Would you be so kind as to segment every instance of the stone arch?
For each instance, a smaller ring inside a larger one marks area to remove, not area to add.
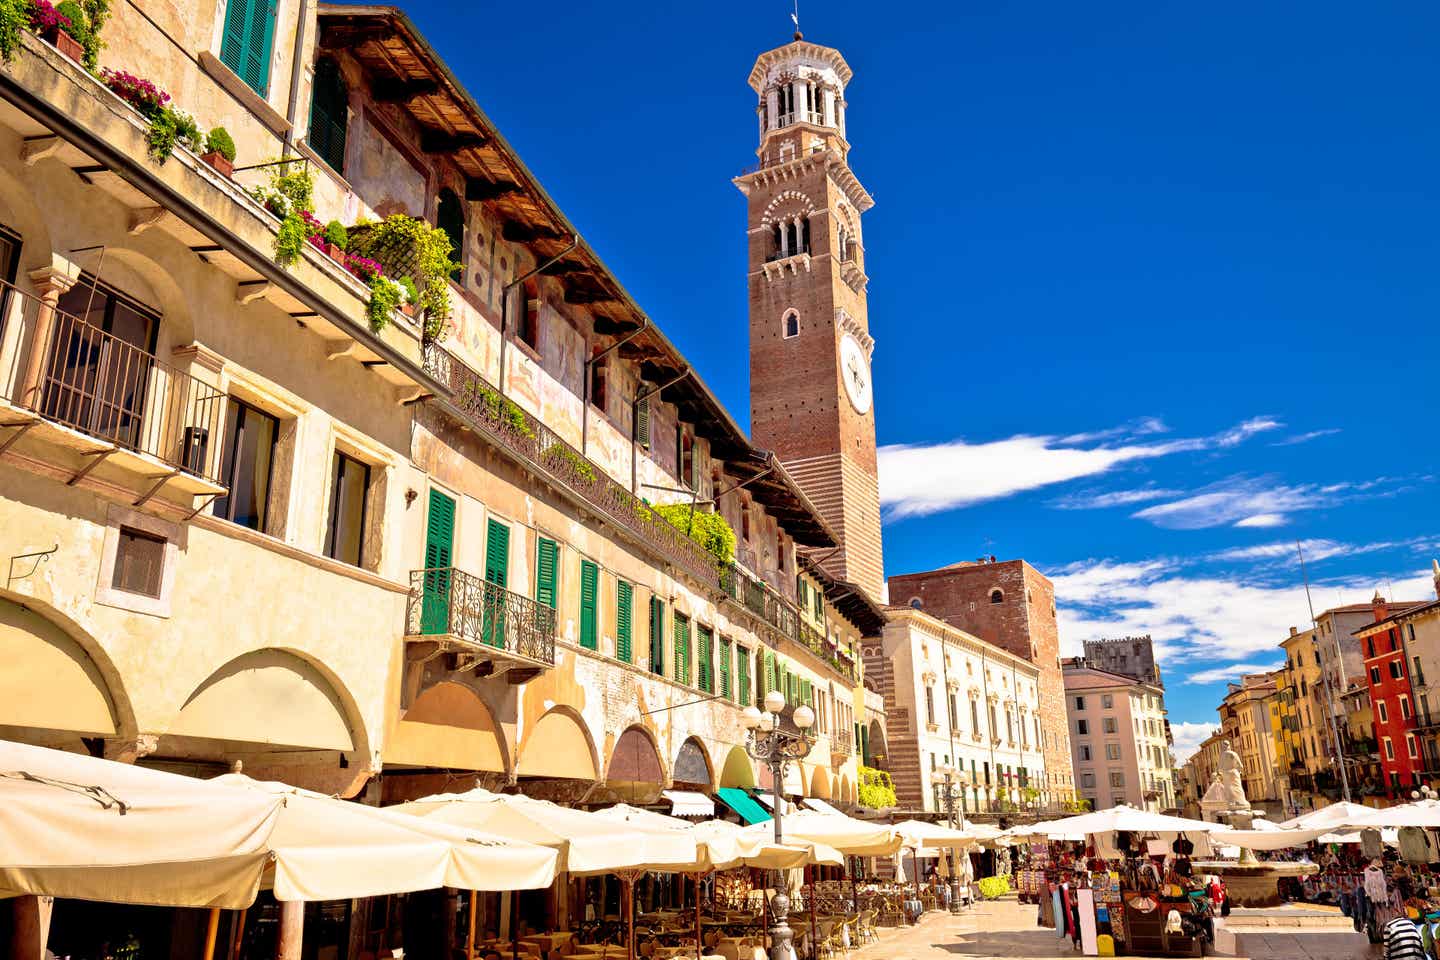
[[[136,727],[133,711],[115,665],[87,633],[28,598],[24,604],[0,596],[0,700],[0,728],[6,727],[92,736],[134,736]]]
[[[810,786],[807,795],[818,799],[827,800],[832,799],[832,783],[830,774],[825,767],[817,765],[814,770],[810,782]]]
[[[714,783],[714,769],[707,750],[699,737],[691,736],[684,741],[677,752],[672,769],[672,778],[675,782],[704,787],[708,790]]]
[[[754,765],[743,746],[735,745],[729,750],[722,768],[718,787],[754,788],[758,782]]]
[[[842,774],[839,779],[834,799],[847,803],[855,803],[857,799],[856,788],[848,776],[848,774]]]
[[[888,747],[885,736],[884,726],[878,718],[872,718],[869,723],[867,735],[867,744],[870,757],[873,765],[881,769],[888,769]]]
[[[792,307],[783,312],[781,320],[781,333],[782,339],[790,339],[800,336],[800,318],[799,311]]]
[[[616,740],[608,761],[605,779],[609,784],[648,784],[665,785],[667,778],[665,767],[654,732],[644,724],[636,724],[627,728]]]
[[[584,780],[597,780],[600,768],[596,748],[582,717],[573,708],[557,704],[544,714],[528,729],[518,750],[514,774],[521,776]]]
[[[23,278],[28,271],[50,266],[52,262],[54,242],[46,212],[34,201],[37,194],[35,182],[21,182],[5,166],[0,166],[0,222],[18,235],[22,242],[17,282],[23,284]],[[57,216],[65,207],[57,203],[53,208]]]
[[[989,592],[988,597],[990,604],[1000,604],[1004,602],[1004,591],[998,587],[994,587]]]
[[[196,339],[192,304],[196,301],[194,296],[185,292],[175,280],[175,276],[185,274],[174,267],[167,267],[158,259],[164,253],[145,249],[138,244],[145,244],[145,234],[132,244],[107,246],[103,264],[87,261],[79,264],[93,276],[97,267],[102,282],[156,310],[162,318],[161,341],[157,346],[157,352],[168,353],[167,342],[172,346],[187,344]]]
[[[775,195],[764,210],[761,220],[762,225],[770,227],[776,220],[776,216],[782,209],[807,217],[816,210],[814,203],[804,192],[793,189],[787,189]]]
[[[335,674],[313,658],[289,649],[263,648],[237,656],[209,675],[190,695],[168,728],[167,736],[317,750],[331,750],[369,758],[368,736],[353,697]]]
[[[496,712],[480,693],[467,685],[451,681],[443,681],[426,689],[401,713],[384,747],[385,762],[432,768],[473,770],[508,774],[511,768],[511,751],[502,727],[496,720]]]

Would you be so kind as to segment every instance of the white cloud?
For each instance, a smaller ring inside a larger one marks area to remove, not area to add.
[[[1044,435],[1019,435],[1002,440],[974,443],[959,439],[945,443],[883,446],[878,449],[881,502],[891,519],[932,514],[1088,476],[1100,475],[1122,464],[1185,452],[1231,447],[1256,433],[1282,426],[1271,418],[1254,418],[1210,437],[1179,439],[1162,442],[1088,446],[1083,443],[1066,443],[1086,434],[1062,438]]]
[[[1238,681],[1243,675],[1269,672],[1278,669],[1282,664],[1281,660],[1270,663],[1240,663],[1198,671],[1186,675],[1183,682],[1188,685],[1206,685],[1230,681]]]
[[[1119,506],[1129,506],[1156,500],[1182,496],[1185,491],[1155,487],[1105,492],[1094,492],[1075,494],[1059,498],[1051,505],[1061,509],[1101,509]]]
[[[1066,445],[1078,445],[1126,437],[1131,438],[1169,432],[1169,427],[1158,417],[1142,417],[1128,424],[1099,431],[1071,434],[1060,439],[1060,443]]]
[[[1183,764],[1197,752],[1202,742],[1210,736],[1218,727],[1218,723],[1208,722],[1171,722],[1171,732],[1174,738],[1173,753],[1177,764]]]
[[[1272,655],[1291,625],[1301,626],[1309,622],[1304,584],[1293,567],[1284,583],[1231,574],[1187,574],[1182,561],[1161,558],[1143,562],[1120,563],[1104,560],[1068,565],[1054,576],[1061,635],[1068,653],[1078,653],[1083,639],[1151,634],[1169,682],[1182,682],[1190,669],[1205,670],[1218,663],[1244,663]],[[1382,574],[1312,581],[1317,611],[1335,604],[1367,602],[1378,586],[1387,594],[1405,599],[1431,597],[1434,589],[1427,569],[1413,576],[1391,579]]]
[[[1330,428],[1311,431],[1290,436],[1274,442],[1269,446],[1285,446],[1301,444],[1323,437],[1337,434],[1343,431],[1339,428]]]
[[[1238,528],[1271,528],[1283,526],[1288,523],[1288,518],[1282,514],[1268,513],[1270,514],[1259,514],[1245,517],[1235,522],[1234,526]]]
[[[1426,536],[1394,541],[1379,541],[1357,544],[1347,543],[1321,538],[1306,539],[1300,542],[1306,562],[1313,563],[1336,557],[1349,557],[1392,550],[1405,550],[1424,553],[1440,548],[1440,538]],[[1298,565],[1296,542],[1287,540],[1227,549],[1205,555],[1202,560],[1224,563],[1279,560],[1288,565]]]

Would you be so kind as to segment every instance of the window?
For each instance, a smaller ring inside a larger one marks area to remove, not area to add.
[[[80,280],[58,299],[58,311],[81,322],[57,320],[54,327],[52,353],[43,373],[42,415],[89,433],[133,448],[141,446],[151,362],[137,352],[153,353],[159,322],[158,314],[82,273]],[[204,463],[203,434],[187,431],[186,440],[203,448],[187,452],[186,463]],[[114,342],[96,335],[96,329],[112,335]]]
[[[1086,709],[1085,702],[1085,698],[1082,696],[1075,696],[1075,708],[1080,711],[1084,711]]]
[[[165,551],[167,542],[165,538],[132,527],[122,526],[119,531],[112,583],[113,589],[157,599],[161,593]]]
[[[714,693],[713,631],[705,625],[696,625],[698,669],[698,688],[705,693]]]
[[[952,731],[958,728],[958,720],[957,699],[956,695],[953,691],[948,693],[948,712],[949,726]]]
[[[229,490],[228,495],[217,500],[213,509],[214,515],[252,529],[264,531],[276,441],[279,431],[277,418],[258,410],[231,396],[229,403],[223,452],[222,477]]]
[[[649,449],[651,443],[650,420],[650,408],[649,399],[644,399],[633,405],[633,425],[634,441],[643,449]]]
[[[322,160],[339,174],[344,175],[346,143],[348,124],[348,91],[337,62],[329,57],[318,59],[315,65],[307,143]]]
[[[598,567],[593,561],[581,559],[580,567],[579,645],[590,650],[598,649],[597,623]]]
[[[1408,756],[1412,759],[1418,758],[1417,742],[1414,734],[1407,734],[1406,737]]]
[[[616,610],[616,658],[626,663],[632,662],[632,622],[633,588],[631,584],[620,579],[617,583]]]
[[[219,59],[263,98],[267,98],[277,0],[228,0]]]
[[[1077,720],[1077,733],[1081,735],[1086,735],[1089,733],[1088,720],[1082,718]]]
[[[436,226],[442,230],[450,240],[451,246],[450,257],[457,264],[449,276],[458,283],[462,278],[465,259],[465,213],[464,206],[455,192],[448,188],[443,188],[439,191],[436,215]]]
[[[555,540],[543,537],[537,539],[536,601],[553,609],[557,608],[557,590],[556,579],[558,568],[558,546]]]
[[[1383,744],[1386,760],[1395,760],[1395,752],[1391,738],[1385,737],[1387,738],[1383,738]]]
[[[1373,658],[1376,652],[1374,640],[1373,636],[1366,639],[1367,649],[1367,658]]]
[[[603,413],[607,409],[607,358],[597,357],[592,358],[589,368],[589,402]],[[600,353],[603,348],[596,347],[595,352]]]
[[[933,688],[927,685],[925,688],[925,698],[927,723],[931,725],[935,725],[934,694]]]
[[[783,338],[788,339],[797,337],[799,333],[799,328],[798,313],[792,310],[786,313],[783,319]]]
[[[678,481],[693,489],[696,483],[695,474],[694,437],[683,424],[677,424],[676,431],[676,445],[677,451],[676,474]]]
[[[748,543],[751,537],[751,506],[748,500],[742,498],[740,507],[741,517],[741,540]]]
[[[1386,703],[1383,699],[1376,702],[1376,708],[1378,717],[1381,723],[1388,723],[1388,712]]]
[[[1083,788],[1093,788],[1095,784],[1095,777],[1093,772],[1083,772],[1081,775],[1081,781],[1080,786]]]
[[[1409,719],[1411,714],[1409,699],[1407,696],[1401,695],[1399,699],[1401,707],[1402,718]]]
[[[727,699],[732,699],[731,666],[731,640],[722,637],[719,642],[719,662],[718,666],[719,684],[719,695]]]
[[[1078,746],[1079,758],[1082,761],[1090,761],[1092,758],[1091,747],[1087,744],[1082,744]]]
[[[337,450],[333,462],[330,511],[325,547],[325,556],[357,566],[363,563],[363,532],[366,518],[370,472],[369,466]]]
[[[970,699],[970,708],[972,732],[978,736],[980,732],[980,723],[978,709],[978,701],[974,699]]]
[[[1102,709],[1109,709],[1113,708],[1113,696],[1109,694],[1102,695]]]
[[[1370,677],[1372,685],[1377,685],[1381,683],[1381,674],[1378,666],[1372,666],[1370,669]]]
[[[1116,717],[1103,717],[1103,732],[1109,734],[1113,734],[1118,732],[1118,725]]]
[[[1125,785],[1125,777],[1123,771],[1113,770],[1109,772],[1109,780],[1111,788],[1123,788]]]
[[[993,589],[989,596],[989,602],[992,604],[999,604],[1003,602],[1003,592],[999,589]]]
[[[1121,760],[1121,749],[1119,744],[1110,743],[1106,745],[1106,752],[1107,760]]]
[[[517,332],[520,339],[533,349],[538,349],[538,341],[540,326],[541,299],[539,285],[534,277],[523,282],[524,299]]]
[[[1403,679],[1403,663],[1399,660],[1392,660],[1389,664],[1389,671],[1392,679]]]
[[[690,685],[692,675],[690,655],[690,620],[676,610],[673,616],[673,625],[672,629],[674,648],[675,666],[673,679],[683,684]]]
[[[663,629],[665,617],[664,601],[659,596],[651,596],[649,611],[650,672],[663,677],[665,663]]]
[[[750,672],[750,651],[746,648],[737,645],[736,650],[737,658],[736,663],[737,669],[736,702],[742,704],[748,704],[752,702]]]

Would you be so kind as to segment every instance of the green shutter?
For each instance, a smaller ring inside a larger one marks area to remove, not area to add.
[[[719,645],[719,694],[723,697],[728,699],[732,698],[731,672],[731,642],[725,638],[721,638]]]
[[[824,620],[824,600],[823,591],[817,589],[811,595],[813,601],[814,615],[817,621],[823,624]]]
[[[750,657],[749,650],[744,647],[737,646],[736,650],[737,658],[737,702],[743,705],[748,705],[752,701],[750,683]]]
[[[677,682],[688,685],[691,683],[691,668],[689,634],[689,620],[676,611],[673,620],[673,628],[675,665],[674,678]]]
[[[616,627],[616,658],[629,664],[632,660],[632,613],[633,591],[630,583],[623,581],[617,581]]]
[[[697,625],[696,631],[699,663],[698,674],[698,686],[701,691],[707,693],[714,693],[713,634],[709,627],[702,625]]]
[[[635,405],[634,409],[635,425],[635,440],[640,447],[648,449],[651,443],[650,418],[650,405],[648,399]]]
[[[652,596],[650,602],[649,628],[650,648],[650,671],[657,675],[664,676],[665,670],[663,625],[665,613],[664,602],[660,597]]]
[[[537,550],[536,601],[553,609],[557,609],[556,578],[558,566],[558,546],[556,541],[542,537],[537,540]]]
[[[581,575],[580,594],[580,645],[587,649],[596,650],[598,646],[597,639],[596,608],[598,585],[598,567],[592,561],[582,560],[580,570]]]
[[[777,688],[776,679],[776,663],[772,652],[767,650],[763,657],[763,667],[762,688],[760,692],[761,699],[770,692]]]
[[[262,97],[268,97],[269,70],[275,22],[276,0],[228,0],[220,56],[221,61]]]
[[[453,561],[453,536],[455,500],[432,488],[429,496],[423,582],[421,633],[431,635],[450,632],[450,589]]]
[[[306,140],[310,147],[333,169],[343,175],[348,125],[348,92],[337,62],[326,56],[315,63],[310,116]]]
[[[508,526],[490,517],[487,524],[485,580],[494,587],[486,587],[483,608],[483,642],[492,646],[505,647],[505,589],[508,583],[509,539],[510,530]]]

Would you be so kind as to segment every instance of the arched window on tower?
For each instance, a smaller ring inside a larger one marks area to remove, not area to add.
[[[990,604],[999,604],[1003,602],[1003,592],[998,588],[991,591],[989,598]]]
[[[799,333],[799,325],[798,312],[791,310],[784,315],[783,322],[783,337],[786,339],[797,337]]]
[[[459,282],[463,272],[465,222],[463,205],[456,194],[448,188],[440,190],[435,225],[445,232],[451,242],[451,258],[458,264],[451,274],[451,279]]]
[[[838,258],[840,262],[848,262],[852,260],[851,245],[851,241],[847,230],[843,225],[838,228],[837,245],[838,251]]]

